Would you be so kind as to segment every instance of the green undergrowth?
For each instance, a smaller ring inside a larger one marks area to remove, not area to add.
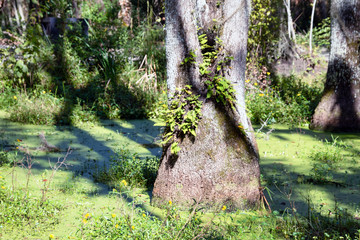
[[[10,233],[13,231],[17,231],[17,226],[26,226],[36,232],[43,231],[59,224],[60,213],[63,208],[63,204],[54,199],[42,201],[41,198],[35,197],[29,194],[24,193],[22,190],[10,190],[11,186],[7,185],[0,179],[1,188],[0,197],[0,228],[5,229],[5,232]]]
[[[298,77],[291,75],[290,77],[280,76],[271,76],[270,72],[266,73],[262,81],[246,79],[246,88],[247,92],[246,99],[246,106],[248,115],[254,125],[265,122],[268,124],[275,123],[279,123],[292,124],[296,125],[309,123],[310,120],[321,97],[322,92],[322,88],[319,83],[307,83],[303,81]],[[271,82],[271,85],[266,85],[266,82]]]
[[[79,26],[75,24],[66,29],[56,41],[43,36],[40,24],[28,24],[25,32],[16,38],[19,43],[16,49],[0,49],[0,108],[9,112],[12,120],[27,123],[43,125],[60,124],[72,124],[82,122],[91,122],[95,123],[100,119],[128,119],[156,117],[156,105],[159,100],[164,98],[165,82],[165,63],[164,30],[161,26],[142,19],[133,23],[131,27],[124,25],[117,15],[119,8],[117,3],[110,1],[105,1],[104,6],[84,1],[84,18],[88,19],[89,28],[88,36],[84,36]],[[69,1],[49,1],[49,9],[53,9],[63,18],[69,17]],[[47,11],[45,7],[40,11]],[[38,94],[44,91],[47,94]]]
[[[115,150],[115,154],[110,158],[110,166],[95,172],[94,176],[94,180],[100,182],[105,183],[112,187],[117,187],[129,184],[134,187],[150,187],[154,184],[159,166],[159,158],[155,157],[147,157],[143,158],[135,153],[131,153],[128,149],[124,148],[119,148]]]

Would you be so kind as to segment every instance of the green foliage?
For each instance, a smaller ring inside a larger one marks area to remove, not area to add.
[[[264,93],[255,93],[247,94],[246,99],[246,104],[249,117],[253,123],[258,124],[267,121],[268,124],[278,122],[282,123],[297,124],[301,123],[306,122],[306,118],[303,118],[307,115],[306,108],[305,109],[300,105],[293,102],[287,105],[278,95],[277,91],[268,91]]]
[[[60,43],[56,45],[56,49],[54,52],[56,56],[58,65],[54,68],[54,75],[60,74],[57,77],[57,79],[62,81],[55,83],[59,86],[61,84],[66,83],[72,87],[78,89],[84,86],[91,80],[90,75],[88,70],[88,66],[84,58],[88,57],[87,53],[83,51],[82,42],[82,37],[78,31],[78,35],[72,35],[66,30],[64,34],[60,39]],[[66,89],[62,89],[63,91]]]
[[[204,239],[341,239],[345,237],[348,239],[358,239],[359,232],[356,230],[357,222],[348,214],[346,210],[337,206],[331,211],[336,217],[330,216],[327,210],[322,211],[323,204],[320,207],[320,211],[316,211],[309,202],[309,217],[294,216],[289,213],[281,215],[276,209],[273,213],[255,212],[241,212],[230,214],[226,214],[224,208],[212,214],[207,214],[195,207],[187,213],[179,211],[170,200],[168,205],[164,206],[165,210],[165,215],[162,219],[151,215],[147,212],[140,208],[133,208],[134,202],[127,203],[131,211],[118,214],[108,211],[102,215],[93,216],[86,214],[83,218],[77,234],[82,239],[184,239],[195,239],[199,238]],[[112,194],[116,196],[122,196],[123,192],[114,191]]]
[[[118,18],[117,17],[118,12],[120,11],[120,7],[118,3],[113,1],[103,1],[103,5],[98,2],[90,1],[86,1],[82,3],[82,17],[85,18],[94,23],[97,24],[109,23],[113,25],[119,25],[121,24]]]
[[[162,218],[155,217],[140,208],[133,208],[133,203],[128,203],[128,207],[131,211],[118,214],[111,212],[107,212],[101,216],[84,217],[77,236],[83,239],[180,239],[238,239],[240,235],[245,239],[273,239],[279,236],[272,228],[275,228],[277,222],[280,222],[276,216],[257,217],[251,214],[234,214],[229,218],[225,215],[225,210],[220,209],[214,213],[206,216],[204,212],[196,208],[196,206],[187,213],[179,211],[170,200],[169,203],[164,206],[165,210],[164,217]],[[115,191],[111,194],[118,196],[124,193]]]
[[[157,115],[159,105],[158,101],[163,98],[162,93],[165,88],[165,66],[164,31],[162,27],[141,21],[130,29],[124,25],[117,15],[120,9],[118,3],[113,1],[104,1],[104,7],[91,1],[84,1],[82,5],[82,17],[89,19],[89,37],[84,37],[79,24],[69,24],[65,31],[57,40],[50,44],[49,39],[42,37],[40,25],[28,26],[26,35],[19,37],[23,43],[16,48],[16,52],[10,50],[5,53],[0,70],[0,94],[1,108],[5,109],[15,104],[12,96],[23,92],[33,97],[33,92],[38,88],[56,91],[58,97],[64,101],[64,107],[56,118],[63,124],[71,124],[72,109],[76,111],[75,116],[79,114],[78,98],[81,103],[82,113],[108,119],[153,117]],[[72,16],[71,0],[50,0],[42,5],[40,14],[46,14],[61,17],[61,21]]]
[[[248,113],[250,118],[253,123],[259,123],[268,120],[268,123],[272,123],[276,122],[280,123],[299,124],[308,123],[321,97],[322,90],[316,86],[304,83],[299,79],[294,76],[288,77],[274,77],[273,79],[272,88],[264,88],[256,82],[252,85],[249,80],[247,87],[246,104]]]
[[[58,98],[51,93],[44,90],[34,91],[31,95],[29,94],[27,95],[23,93],[12,97],[17,103],[10,107],[8,110],[10,114],[10,120],[18,122],[35,124],[36,125],[51,125],[56,122],[56,118],[60,113],[62,109],[64,102],[63,98]]]
[[[325,140],[324,148],[315,150],[310,154],[310,158],[313,162],[311,172],[312,177],[315,182],[324,183],[328,182],[333,180],[332,172],[338,168],[337,164],[341,162],[344,158],[340,151],[341,151],[341,147],[337,146],[343,146],[343,142],[338,140],[332,136],[332,142]]]
[[[182,239],[192,239],[198,235],[201,235],[203,230],[198,226],[201,222],[198,215],[194,215],[189,220],[185,217],[181,217],[180,212],[174,207],[170,205],[166,206],[167,210],[167,216],[165,220],[160,219],[152,216],[147,212],[141,209],[135,208],[135,209],[130,205],[134,203],[129,203],[127,207],[132,209],[130,213],[123,212],[119,214],[108,212],[106,214],[89,218],[84,218],[80,227],[82,231],[78,231],[78,237],[85,239],[160,239],[178,239],[179,236]],[[123,194],[116,191],[112,193],[115,196]],[[206,230],[203,235],[208,235]]]
[[[71,125],[76,126],[80,126],[84,124],[89,124],[89,123],[93,124],[98,122],[99,120],[97,116],[96,117],[96,112],[91,107],[90,109],[85,105],[84,105],[80,99],[77,99],[77,103],[73,108],[70,117],[70,121]]]
[[[49,16],[60,16],[64,18],[68,18],[73,16],[73,12],[72,1],[70,0],[48,0],[42,2],[40,7],[42,8],[42,13],[44,13],[48,15]]]
[[[331,21],[330,17],[323,19],[321,23],[316,27],[313,30],[313,39],[314,43],[318,46],[323,46],[329,49],[330,49],[330,41],[331,25]]]
[[[202,77],[207,87],[207,98],[214,98],[216,102],[220,102],[225,106],[230,105],[233,109],[235,100],[235,91],[231,83],[224,76],[226,69],[230,67],[230,63],[233,59],[233,56],[228,56],[224,53],[221,40],[216,36],[215,42],[215,46],[210,46],[208,43],[208,39],[206,34],[202,34],[198,36],[198,37],[202,53],[202,57],[203,62],[199,64],[199,70]]]
[[[166,128],[162,143],[164,145],[170,142],[172,143],[171,148],[171,154],[177,154],[180,149],[177,141],[187,135],[196,136],[196,129],[201,117],[201,111],[202,103],[199,99],[199,95],[196,95],[193,93],[190,85],[186,85],[184,89],[178,90],[170,100],[169,106],[163,110],[162,117],[166,124]]]
[[[0,181],[0,226],[7,231],[11,231],[11,230],[18,226],[22,226],[29,225],[32,229],[37,231],[46,229],[58,223],[60,218],[60,212],[63,208],[59,203],[49,200],[43,201],[37,197],[25,194],[24,195],[24,191],[10,189],[10,186],[7,185],[2,175]]]
[[[24,40],[15,50],[9,49],[3,52],[4,56],[2,76],[4,82],[4,86],[16,88],[30,88],[41,83],[46,88],[51,80],[46,73],[47,70],[51,69],[51,65],[54,61],[52,53],[52,46],[41,37],[41,29],[39,25],[29,26],[26,31]]]
[[[325,47],[329,49],[330,49],[330,43],[331,25],[331,21],[330,17],[323,19],[321,23],[317,24],[319,25],[313,28],[313,44],[318,47]],[[308,46],[309,42],[309,37],[310,31],[309,31],[305,34],[299,34],[297,35],[297,39],[298,43]]]
[[[278,35],[280,23],[279,19],[276,13],[280,8],[283,1],[275,0],[252,0],[252,11],[250,17],[250,24],[248,34],[248,45],[247,49],[248,55],[248,62],[255,62],[260,65],[265,65],[271,62],[272,58],[270,57],[273,52],[278,39]]]
[[[11,162],[9,158],[9,153],[5,151],[1,150],[0,151],[0,167],[8,164]]]
[[[165,78],[165,52],[161,42],[163,38],[163,30],[157,27],[152,27],[145,25],[141,25],[131,33],[128,29],[122,26],[115,28],[108,22],[96,24],[90,29],[90,33],[89,40],[83,44],[88,52],[82,59],[91,59],[88,64],[88,68],[93,74],[83,88],[78,89],[77,97],[83,99],[84,103],[91,106],[101,118],[141,118],[151,116],[156,109],[156,103],[161,98],[161,94],[165,87],[164,76]],[[102,47],[99,47],[99,41],[103,43]]]
[[[6,109],[11,106],[15,105],[17,102],[16,96],[19,95],[17,89],[14,89],[10,86],[6,86],[6,81],[1,81],[0,79],[0,109]]]
[[[157,172],[159,165],[159,159],[154,157],[150,158],[141,158],[138,154],[129,152],[131,151],[121,148],[115,151],[115,155],[110,159],[110,165],[109,169],[104,169],[96,174],[94,179],[100,182],[104,182],[114,187],[118,187],[125,183],[133,187],[148,187],[152,186],[155,181]]]

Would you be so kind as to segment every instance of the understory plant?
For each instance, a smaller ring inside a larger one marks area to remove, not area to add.
[[[311,152],[310,158],[313,162],[311,172],[311,176],[315,182],[322,183],[326,183],[334,181],[332,173],[338,169],[338,164],[345,159],[341,152],[342,148],[339,146],[344,146],[342,141],[336,138],[332,137],[332,141],[325,140],[325,142],[322,149],[318,149]]]
[[[260,81],[247,79],[246,82],[246,92],[247,90],[246,100],[248,115],[253,123],[258,124],[266,121],[269,123],[280,123],[295,124],[295,125],[308,123],[315,110],[321,96],[321,89],[315,85],[311,85],[304,83],[299,79],[294,76],[286,77],[270,77],[270,72],[267,72],[266,77]]]
[[[119,208],[114,208],[100,215],[93,215],[90,213],[83,214],[78,226],[77,237],[84,239],[186,239],[360,239],[359,222],[347,213],[346,210],[336,206],[331,212],[336,216],[331,216],[323,210],[324,205],[320,205],[320,209],[315,210],[313,205],[309,205],[310,211],[308,216],[304,217],[288,213],[280,214],[277,210],[271,213],[263,211],[254,211],[229,213],[226,206],[219,206],[218,210],[212,213],[206,213],[195,205],[187,211],[181,211],[173,204],[171,200],[163,207],[164,211],[159,215],[153,215],[141,207],[141,203],[134,200],[131,202],[125,202],[121,201],[121,197],[127,196],[125,187],[119,191],[115,190],[110,194],[118,198],[120,202]]]
[[[10,120],[17,122],[28,123],[38,125],[53,125],[56,121],[56,117],[61,113],[64,102],[64,98],[58,98],[51,93],[44,90],[35,91],[31,94],[27,94],[23,93],[16,95],[11,96],[15,104],[9,107],[8,111],[10,114]]]
[[[81,102],[82,117],[85,121],[86,116],[93,116],[97,118],[117,119],[122,118],[141,118],[157,116],[157,104],[165,89],[165,66],[164,31],[162,27],[149,21],[139,21],[130,28],[124,25],[117,15],[120,8],[116,2],[105,1],[104,6],[87,2],[83,3],[83,17],[87,19],[89,30],[86,37],[80,25],[71,24],[57,38],[43,36],[41,27],[38,23],[28,27],[26,36],[19,36],[20,43],[15,50],[10,49],[2,52],[0,90],[0,98],[1,108],[5,109],[15,104],[13,97],[23,93],[34,101],[39,95],[34,94],[38,88],[50,91],[56,92],[57,98],[63,100],[65,107],[60,120],[55,112],[49,112],[47,118],[58,119],[58,121],[36,121],[41,124],[52,124],[56,123],[71,124],[74,118],[64,113],[79,109],[78,102]],[[71,16],[69,1],[49,1],[42,10],[49,14],[57,14],[63,19]],[[33,124],[34,121],[29,118],[18,116],[12,119]],[[26,111],[27,107],[21,108],[18,105],[17,110]],[[26,113],[20,113],[17,115],[26,115]]]
[[[152,186],[155,181],[157,172],[159,165],[159,159],[155,157],[140,157],[138,154],[130,152],[128,149],[120,148],[115,151],[115,155],[112,156],[110,160],[110,166],[100,170],[93,175],[96,181],[105,183],[112,187],[119,187],[125,183],[133,187],[148,187]]]
[[[55,174],[62,166],[66,165],[65,162],[70,152],[68,151],[64,158],[58,158],[58,161],[54,164],[49,166],[52,168],[51,175],[48,178],[45,173],[43,173],[41,183],[43,188],[40,189],[41,195],[31,193],[29,190],[29,183],[31,179],[34,162],[31,155],[26,154],[24,158],[20,160],[14,160],[11,173],[6,176],[0,175],[0,228],[2,229],[2,233],[10,234],[14,231],[18,231],[20,225],[22,230],[29,229],[33,232],[39,231],[39,232],[47,230],[60,222],[61,212],[64,208],[64,207],[61,203],[46,195],[50,190],[49,188]],[[24,187],[20,188],[15,180],[17,177],[16,170],[17,166],[26,169],[26,182]]]

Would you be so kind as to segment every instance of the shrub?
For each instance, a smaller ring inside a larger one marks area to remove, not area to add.
[[[16,104],[17,102],[15,98],[13,97],[19,95],[18,91],[12,87],[8,86],[5,86],[5,81],[1,81],[0,79],[0,109],[6,109]]]
[[[274,59],[269,56],[274,53],[275,47],[279,37],[279,33],[280,19],[278,16],[277,12],[280,7],[281,1],[275,0],[252,0],[252,6],[253,10],[251,11],[250,20],[250,24],[248,34],[248,42],[247,47],[248,57],[248,62],[252,62],[260,65],[264,65],[268,64]]]
[[[0,167],[5,166],[9,166],[13,165],[14,161],[16,161],[17,152],[11,152],[2,148],[4,147],[0,142]]]
[[[111,186],[116,187],[120,185],[123,180],[130,185],[134,187],[140,187],[151,186],[155,181],[159,164],[159,159],[155,157],[149,158],[141,158],[138,154],[129,152],[131,151],[121,148],[115,151],[115,155],[110,159],[110,165],[109,169],[104,169],[96,174],[94,175],[96,181],[105,182]]]
[[[277,123],[298,124],[303,124],[309,122],[311,117],[314,112],[317,105],[320,100],[321,94],[321,90],[320,88],[303,83],[299,79],[294,76],[288,77],[274,77],[271,87],[262,85],[262,82],[256,82],[252,83],[247,79],[247,86],[246,105],[249,117],[253,123],[257,124],[267,120],[270,123],[279,122]]]
[[[338,146],[344,146],[344,143],[342,141],[338,141],[337,138],[332,138],[332,143],[325,139],[325,144],[323,148],[315,150],[311,153],[309,157],[313,161],[312,165],[311,174],[312,179],[316,182],[325,183],[333,180],[332,172],[337,169],[337,163],[341,162],[344,158],[340,152],[342,148]]]
[[[87,124],[94,124],[98,122],[99,120],[97,116],[95,111],[91,108],[87,107],[87,105],[83,104],[81,100],[79,99],[77,99],[77,105],[76,103],[72,110],[69,117],[71,125],[76,126],[80,126],[86,123]]]

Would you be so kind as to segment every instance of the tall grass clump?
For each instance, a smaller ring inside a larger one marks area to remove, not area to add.
[[[14,95],[12,98],[17,102],[8,109],[10,116],[10,120],[18,122],[27,123],[38,125],[51,125],[56,122],[56,118],[61,112],[64,102],[64,98],[58,98],[52,94],[43,90],[41,91],[32,93],[31,95],[29,94],[22,93],[18,95]]]
[[[334,181],[332,173],[337,170],[339,166],[337,165],[344,160],[344,156],[341,152],[344,143],[336,138],[332,137],[332,141],[325,140],[322,148],[312,151],[309,156],[312,161],[311,177],[315,182],[322,183],[328,183]]]
[[[102,170],[95,174],[95,180],[106,183],[110,186],[115,187],[120,185],[124,183],[128,184],[133,187],[150,187],[154,184],[156,177],[159,165],[159,159],[155,157],[150,158],[148,157],[144,158],[135,153],[131,153],[128,149],[120,148],[115,151],[115,155],[112,156],[110,160],[110,164],[109,168],[102,169]]]

